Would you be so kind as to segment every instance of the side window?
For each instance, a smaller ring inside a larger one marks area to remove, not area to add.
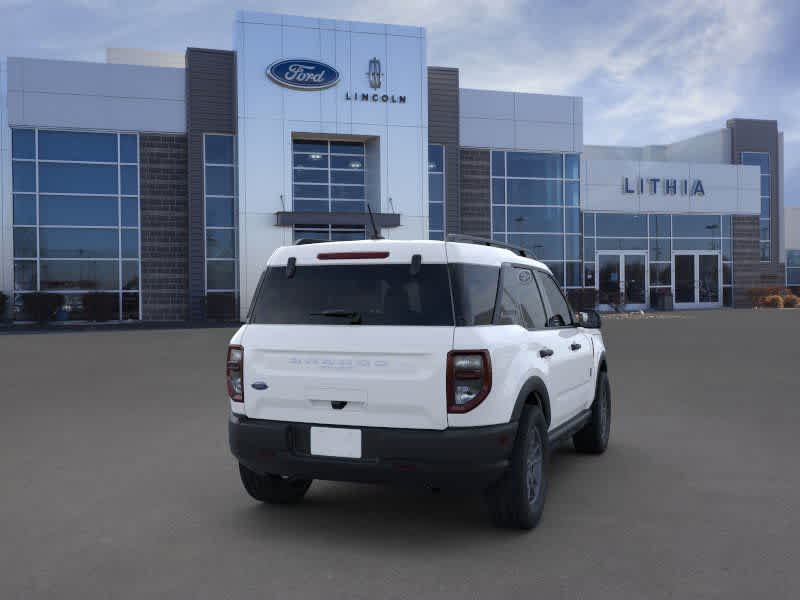
[[[568,304],[559,288],[551,276],[542,272],[537,272],[536,277],[543,295],[547,300],[549,307],[549,316],[556,322],[550,326],[568,326],[573,324],[573,316]]]
[[[449,266],[453,292],[456,322],[456,326],[468,326],[491,325],[497,292],[500,267],[471,264],[451,263]]]
[[[507,266],[503,268],[502,277],[502,290],[497,325],[517,324],[527,329],[543,328],[545,324],[545,313],[543,303],[535,282],[532,269]]]

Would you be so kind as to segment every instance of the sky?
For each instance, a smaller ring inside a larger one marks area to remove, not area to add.
[[[231,49],[235,9],[259,10],[299,15],[426,26],[429,65],[459,67],[461,87],[583,96],[584,102],[584,140],[585,144],[622,145],[664,144],[724,126],[731,117],[776,119],[785,136],[785,203],[800,205],[800,47],[800,2],[789,0],[662,0],[589,2],[581,0],[543,1],[499,0],[390,0],[385,2],[328,0],[237,0],[233,2],[214,0],[75,0],[56,3],[44,0],[0,0],[0,55],[103,61],[106,47],[132,47],[182,52],[187,46]]]

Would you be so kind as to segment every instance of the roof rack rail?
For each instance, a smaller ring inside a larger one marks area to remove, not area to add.
[[[533,259],[537,259],[535,253],[528,249],[485,238],[462,234],[447,234],[446,241],[469,243],[505,249],[509,250],[520,256]]]
[[[325,243],[331,240],[322,240],[311,238],[300,238],[295,241],[293,245],[304,245],[320,243]]]

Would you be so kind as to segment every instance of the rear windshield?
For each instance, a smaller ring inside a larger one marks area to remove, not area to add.
[[[297,265],[293,277],[287,278],[286,267],[271,267],[266,271],[253,302],[249,322],[259,324],[389,325],[424,326],[452,326],[454,321],[447,266],[443,264],[423,264],[415,275],[410,264],[358,265]]]

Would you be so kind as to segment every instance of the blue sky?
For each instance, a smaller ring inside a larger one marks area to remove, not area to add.
[[[428,29],[429,64],[460,67],[461,86],[584,96],[585,143],[637,145],[665,143],[724,126],[727,117],[776,118],[785,134],[785,196],[787,204],[800,204],[800,62],[796,58],[800,45],[795,25],[800,17],[800,3],[780,0],[671,0],[627,2],[480,0],[441,1],[425,0],[391,0],[384,2],[324,0],[225,1],[138,0],[134,2],[103,0],[75,0],[71,2],[0,0],[0,55],[103,60],[105,47],[135,47],[182,51],[186,46],[231,48],[233,16],[237,8],[324,17],[422,25]]]

